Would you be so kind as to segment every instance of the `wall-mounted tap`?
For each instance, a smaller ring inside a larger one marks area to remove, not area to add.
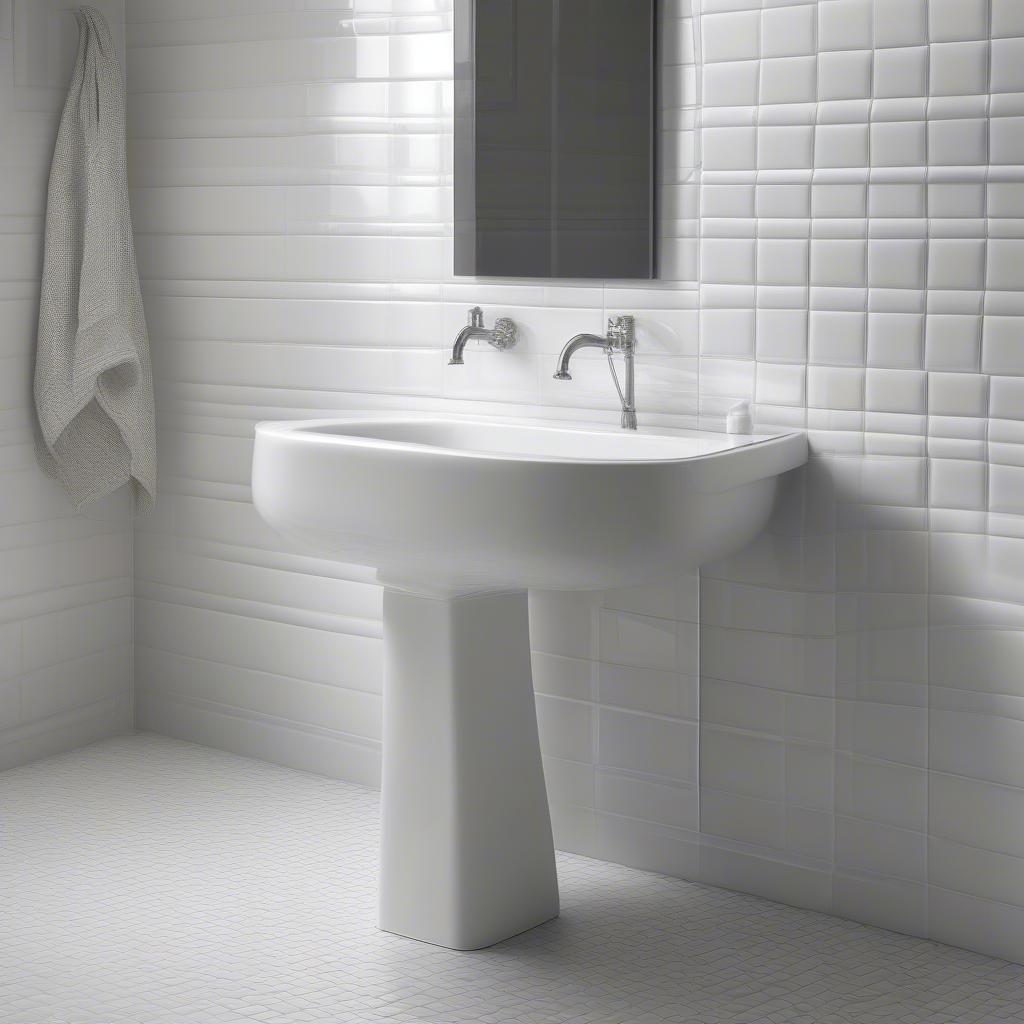
[[[621,425],[623,429],[637,430],[634,375],[635,365],[635,325],[633,315],[609,318],[607,335],[603,337],[592,334],[580,334],[571,339],[564,347],[559,357],[557,369],[554,375],[555,380],[572,380],[569,365],[572,355],[582,347],[600,347],[607,356],[612,378],[622,406]],[[613,359],[615,352],[623,353],[625,365],[625,390],[620,386]]]
[[[455,340],[449,365],[464,365],[463,353],[468,340],[475,338],[486,340],[496,349],[503,350],[513,347],[516,343],[517,330],[514,322],[508,318],[497,318],[493,329],[485,329],[483,315],[481,307],[475,307],[470,310],[467,325],[460,331]]]

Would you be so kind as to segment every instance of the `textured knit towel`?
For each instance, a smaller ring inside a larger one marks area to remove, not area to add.
[[[111,33],[101,13],[87,5],[78,11],[80,34],[76,66],[60,122],[49,181],[35,376],[35,398],[40,434],[37,446],[41,468],[63,482],[76,508],[133,480],[137,511],[147,514],[153,507],[156,465],[152,376],[147,335],[132,236],[126,178],[124,90]]]

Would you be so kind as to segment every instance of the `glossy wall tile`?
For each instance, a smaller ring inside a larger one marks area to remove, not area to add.
[[[804,871],[811,892],[822,866],[833,876],[828,906],[839,914],[1024,959],[1024,860],[1000,825],[1021,787],[1017,738],[1022,714],[1007,656],[1019,640],[1021,595],[1014,566],[1023,553],[1018,492],[1021,349],[1021,205],[1024,189],[1019,119],[1024,80],[1009,68],[1023,29],[1014,0],[853,0],[760,4],[718,0],[705,3],[700,374],[702,411],[712,415],[738,397],[754,397],[758,424],[807,426],[815,452],[803,496],[752,549],[702,574],[702,830],[752,844],[755,855],[774,856]],[[810,663],[831,705],[833,731],[819,760],[780,734],[779,700],[800,684]],[[766,626],[748,611],[754,586],[765,609],[823,590],[835,614],[819,635],[798,619]],[[800,862],[783,825],[790,806],[814,810],[817,786],[830,820],[816,861]],[[704,797],[713,777],[730,799],[767,799],[774,811],[727,813]],[[751,722],[751,703],[728,702],[725,684],[767,687],[773,698]],[[749,793],[755,768],[760,770],[759,793]]]

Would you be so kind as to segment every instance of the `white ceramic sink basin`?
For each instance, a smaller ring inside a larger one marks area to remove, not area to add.
[[[759,531],[770,511],[777,475],[806,461],[806,441],[802,435],[733,437],[709,432],[634,433],[406,415],[258,425],[253,481],[255,506],[281,533],[340,560],[377,567],[381,580],[413,591],[461,593],[502,588],[605,589],[639,582],[706,562],[742,545]]]
[[[384,698],[380,923],[385,930],[462,950],[486,946],[550,919],[558,913],[558,889],[532,688],[527,588],[590,589],[628,585],[693,567],[741,546],[760,530],[770,514],[778,476],[807,460],[803,435],[733,437],[696,431],[638,433],[405,414],[257,425],[252,490],[258,512],[281,533],[338,560],[374,566],[384,587]]]

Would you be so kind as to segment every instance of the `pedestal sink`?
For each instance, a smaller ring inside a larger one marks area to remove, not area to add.
[[[394,414],[257,425],[252,492],[258,512],[281,534],[338,560],[375,567],[383,587],[385,655],[380,926],[386,930],[459,950],[485,947],[558,915],[558,890],[532,689],[527,608],[527,589],[608,589],[653,580],[727,554],[754,537],[769,517],[779,475],[806,462],[806,439],[800,434],[732,436],[699,431],[615,432],[571,426],[541,426],[444,416]]]

